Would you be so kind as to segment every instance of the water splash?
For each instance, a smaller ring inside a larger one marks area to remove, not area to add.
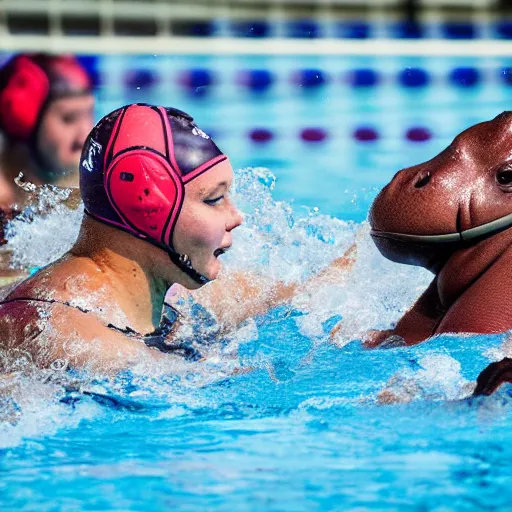
[[[40,188],[33,204],[27,208],[18,216],[7,225],[8,248],[11,252],[11,267],[27,270],[36,267],[42,267],[56,260],[71,248],[77,237],[83,214],[83,205],[79,205],[75,208],[70,208],[68,201],[72,193],[71,189],[62,189],[51,185]]]
[[[371,242],[366,223],[347,222],[324,215],[317,209],[297,209],[271,198],[277,180],[268,169],[248,168],[237,171],[234,199],[244,214],[245,224],[234,232],[234,249],[224,256],[224,274],[243,273],[264,276],[267,282],[305,283],[355,245],[355,264],[341,278],[301,287],[291,304],[248,321],[235,329],[221,330],[210,312],[191,298],[180,305],[186,316],[178,336],[201,348],[206,360],[192,362],[171,356],[159,365],[142,364],[115,378],[107,378],[90,372],[70,374],[59,368],[26,371],[30,363],[11,368],[19,392],[11,393],[6,383],[0,407],[3,422],[1,435],[11,447],[29,438],[76,425],[81,421],[102,421],[103,415],[143,413],[151,420],[196,417],[217,418],[226,417],[251,418],[285,414],[332,415],[337,410],[385,401],[454,400],[466,397],[479,370],[505,350],[501,338],[476,337],[476,345],[471,338],[455,337],[408,349],[365,351],[356,340],[368,329],[388,328],[394,324],[426,287],[432,276],[425,270],[391,263],[382,257]],[[23,268],[46,265],[67,250],[77,235],[83,211],[81,207],[71,211],[66,205],[66,192],[48,189],[40,196],[38,205],[13,221],[9,227],[13,264]],[[330,338],[330,330],[341,321],[341,327],[335,340]],[[82,307],[88,307],[86,298],[76,297]],[[70,345],[76,348],[77,340],[70,340]]]

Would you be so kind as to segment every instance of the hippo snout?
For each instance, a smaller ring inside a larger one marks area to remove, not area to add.
[[[451,207],[447,207],[447,198],[443,197],[444,189],[441,182],[438,183],[436,169],[427,163],[405,169],[396,174],[389,184],[385,186],[373,202],[369,214],[369,222],[372,228],[371,236],[378,249],[386,258],[396,262],[420,266],[436,272],[445,261],[453,247],[445,245],[441,247],[410,238],[406,241],[407,235],[436,235],[446,233],[453,233],[456,229],[456,209],[454,213]],[[405,237],[393,236],[397,234]]]

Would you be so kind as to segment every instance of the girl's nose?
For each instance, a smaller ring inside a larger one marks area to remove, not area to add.
[[[227,231],[230,231],[241,225],[243,221],[243,218],[241,214],[237,208],[233,206],[232,209],[232,214],[230,218],[226,227]]]

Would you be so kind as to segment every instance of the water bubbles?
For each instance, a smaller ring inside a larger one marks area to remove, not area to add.
[[[50,368],[53,370],[59,372],[63,371],[67,369],[69,362],[65,359],[56,359],[51,363]]]
[[[461,363],[449,355],[433,351],[419,357],[411,368],[405,368],[393,375],[379,395],[380,402],[407,402],[418,399],[439,400],[456,400],[470,396],[475,386],[461,375]]]

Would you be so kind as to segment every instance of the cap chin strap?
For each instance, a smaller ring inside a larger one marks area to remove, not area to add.
[[[197,283],[203,285],[211,281],[208,278],[193,268],[192,263],[190,259],[187,255],[179,253],[172,248],[167,246],[166,250],[171,260],[176,266]]]
[[[399,233],[381,231],[372,229],[370,234],[373,236],[392,239],[396,240],[424,244],[451,244],[478,241],[488,238],[500,232],[512,227],[512,214],[509,214],[495,220],[476,227],[459,232],[446,234],[432,235],[418,235]]]

